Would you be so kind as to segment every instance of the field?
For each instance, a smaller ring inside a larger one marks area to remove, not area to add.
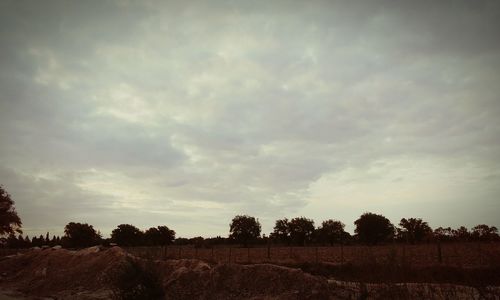
[[[278,264],[289,263],[311,263],[326,262],[336,264],[364,264],[368,263],[385,264],[394,263],[411,267],[425,267],[438,265],[471,268],[500,266],[500,243],[428,243],[430,244],[411,245],[397,244],[374,246],[362,246],[358,245],[322,247],[252,247],[248,248],[228,247],[198,248],[185,246],[149,247],[130,247],[125,249],[136,256],[157,259],[172,259],[189,258],[215,262],[250,263],[274,263]]]

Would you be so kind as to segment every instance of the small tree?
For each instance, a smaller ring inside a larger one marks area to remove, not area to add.
[[[98,244],[100,240],[101,236],[97,233],[93,226],[86,223],[81,223],[69,222],[65,227],[64,232],[68,242],[69,246],[74,247],[87,247]],[[46,242],[45,238],[41,235],[39,239],[42,243]]]
[[[16,233],[22,233],[21,227],[22,223],[16,211],[14,204],[15,204],[10,195],[6,192],[2,186],[0,186],[0,237],[3,235],[8,235]]]
[[[420,242],[427,236],[432,235],[432,230],[429,226],[427,222],[422,221],[422,219],[418,218],[413,218],[405,219],[407,218],[402,218],[399,224],[402,228],[401,227],[401,232],[406,241],[411,243]]]
[[[328,219],[330,220],[323,221],[321,226],[317,230],[317,236],[318,240],[322,242],[326,242],[332,245],[341,241],[343,237],[345,225],[341,222],[336,220]]]
[[[315,231],[314,222],[313,220],[302,217],[297,217],[290,220],[289,224],[290,237],[293,242],[298,245],[303,246],[312,239]]]
[[[259,222],[256,218],[246,215],[236,215],[232,220],[230,227],[230,232],[229,237],[244,245],[244,247],[247,247],[250,241],[256,239],[260,236],[261,232],[261,226]]]
[[[119,224],[117,228],[112,231],[111,235],[111,239],[116,243],[121,246],[136,246],[141,244],[143,239],[143,232],[135,226],[128,224]]]
[[[395,230],[393,225],[388,219],[381,215],[376,214],[367,212],[360,216],[354,223],[356,227],[355,231],[360,241],[365,243],[372,244],[376,244],[393,238]]]

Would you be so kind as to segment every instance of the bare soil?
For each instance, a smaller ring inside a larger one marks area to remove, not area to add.
[[[351,281],[339,281],[313,269],[281,266],[270,264],[249,264],[209,263],[193,259],[155,261],[138,258],[117,247],[106,249],[94,247],[78,251],[59,249],[34,250],[21,254],[0,258],[0,291],[15,291],[31,299],[46,297],[54,299],[290,299],[418,299],[500,299],[500,288],[495,286],[469,286],[452,284],[424,283],[366,283]]]

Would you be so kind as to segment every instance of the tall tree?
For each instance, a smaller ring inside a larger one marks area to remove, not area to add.
[[[326,242],[332,245],[341,241],[343,237],[345,225],[340,221],[329,219],[330,220],[323,221],[321,225],[317,230],[317,236],[318,240],[322,242]]]
[[[360,241],[369,244],[376,244],[393,238],[395,230],[393,224],[386,218],[384,216],[368,212],[361,215],[354,223],[356,227],[355,231]]]
[[[96,231],[93,226],[86,223],[81,223],[69,222],[65,227],[64,232],[69,246],[78,248],[83,247],[87,247],[95,245],[99,243],[101,237]],[[39,240],[45,243],[44,237],[40,234]]]
[[[4,188],[0,185],[0,236],[4,235],[8,235],[12,234],[16,232],[18,233],[22,233],[21,228],[22,224],[21,220],[18,215],[15,208],[14,202],[11,197]]]
[[[143,232],[135,226],[128,224],[119,224],[117,228],[112,231],[111,235],[111,239],[116,243],[121,246],[137,246],[142,244],[143,236]]]
[[[432,230],[427,222],[422,221],[422,219],[418,218],[411,218],[407,219],[402,217],[399,224],[401,227],[401,232],[406,241],[411,243],[420,242],[427,236],[432,235]]]
[[[293,242],[298,245],[303,246],[306,244],[304,243],[311,241],[315,231],[314,222],[313,220],[303,217],[297,217],[290,220],[288,224],[290,233],[290,237]]]
[[[290,244],[290,233],[289,222],[287,218],[283,218],[285,219],[280,219],[275,222],[274,230],[271,234],[271,238],[275,240],[280,242],[284,242],[288,244]]]
[[[453,237],[458,240],[462,241],[466,241],[470,239],[471,235],[471,234],[468,229],[464,226],[460,226],[460,227],[454,230],[452,230]]]
[[[472,236],[474,239],[486,241],[490,241],[497,240],[499,239],[498,230],[495,226],[489,226],[484,224],[480,224],[472,228]]]
[[[232,220],[230,226],[230,232],[229,237],[233,239],[247,247],[249,242],[256,239],[260,236],[261,232],[261,226],[259,222],[256,218],[246,215],[236,215]]]

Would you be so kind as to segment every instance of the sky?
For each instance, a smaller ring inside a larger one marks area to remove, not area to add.
[[[243,213],[259,218],[264,233],[269,234],[278,218],[303,216],[313,219],[316,225],[329,218],[344,221],[347,231],[353,232],[353,222],[364,212],[383,214],[396,225],[402,217],[422,217],[431,227],[488,224],[500,227],[500,1],[81,1],[0,1],[0,184],[10,193],[21,218],[25,235],[61,234],[67,222],[87,222],[107,236],[118,224],[129,223],[142,229],[165,224],[183,237],[227,235],[232,217]]]

